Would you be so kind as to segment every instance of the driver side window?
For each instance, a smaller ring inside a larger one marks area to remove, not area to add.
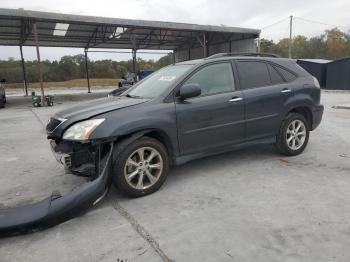
[[[207,66],[201,69],[192,75],[184,84],[198,84],[201,90],[201,96],[209,95],[219,93],[229,92],[234,90],[234,82],[232,69],[231,64],[232,63],[227,62],[223,63],[212,64]]]

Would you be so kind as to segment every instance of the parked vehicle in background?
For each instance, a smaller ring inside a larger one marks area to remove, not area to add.
[[[181,164],[194,159],[257,144],[274,144],[280,153],[290,156],[299,155],[305,148],[309,139],[309,132],[315,129],[321,122],[324,107],[320,103],[320,87],[318,81],[293,61],[288,59],[268,57],[235,56],[228,54],[219,54],[208,58],[183,62],[168,66],[159,70],[126,91],[120,96],[107,100],[93,101],[86,105],[81,105],[58,113],[52,117],[46,128],[53,150],[61,162],[74,173],[89,174],[94,180],[96,170],[102,169],[99,160],[105,158],[109,150],[113,151],[111,178],[119,190],[128,196],[137,197],[149,194],[158,190],[167,178],[169,166]]]
[[[124,75],[120,81],[119,80],[118,87],[130,86],[129,87],[135,83],[136,83],[136,75],[133,73],[127,73],[125,76]]]
[[[137,82],[143,79],[154,72],[154,70],[144,69],[146,70],[139,70],[136,75],[133,73],[128,73],[124,76],[123,76],[121,80],[118,84],[118,87],[129,87],[133,85]]]
[[[118,84],[118,88],[109,93],[108,96],[118,96],[121,94],[137,82],[140,81],[146,77],[154,72],[154,70],[139,70],[136,76],[136,80],[133,73],[129,73],[125,76],[122,79]]]
[[[5,81],[5,79],[1,79],[0,82],[0,108],[3,108],[5,106],[6,102],[5,86],[6,79]]]
[[[143,79],[154,72],[154,70],[139,70],[137,74],[138,80],[139,81]]]

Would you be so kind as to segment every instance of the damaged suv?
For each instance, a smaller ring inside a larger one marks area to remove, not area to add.
[[[224,152],[259,143],[274,144],[279,151],[286,155],[296,155],[301,153],[307,145],[310,131],[315,129],[320,123],[324,109],[320,102],[320,88],[317,80],[291,60],[281,58],[241,56],[229,54],[217,54],[209,58],[179,63],[164,68],[154,73],[120,95],[92,101],[58,113],[51,118],[46,128],[52,149],[57,159],[73,174],[87,176],[92,180],[70,193],[63,196],[57,191],[47,198],[39,202],[25,206],[5,209],[0,209],[0,237],[41,229],[55,225],[74,217],[96,204],[105,196],[113,181],[121,192],[132,197],[138,197],[152,193],[159,189],[166,179],[169,166],[184,163],[193,159]]]
[[[178,63],[164,68],[154,73],[128,90],[120,96],[97,100],[60,112],[53,116],[47,126],[47,134],[58,160],[74,174],[89,176],[95,179],[101,166],[98,161],[107,154],[111,143],[114,144],[112,162],[111,179],[120,191],[128,196],[137,197],[153,193],[161,187],[167,176],[169,166],[181,164],[193,159],[227,151],[258,143],[275,144],[277,149],[285,155],[296,155],[301,153],[307,145],[310,131],[315,129],[320,123],[324,109],[320,102],[320,88],[317,80],[291,60],[265,56],[240,56],[228,54],[218,54],[208,58]]]

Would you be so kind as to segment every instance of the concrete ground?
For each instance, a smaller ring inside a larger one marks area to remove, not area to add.
[[[304,153],[295,157],[284,157],[277,154],[272,146],[257,146],[234,152],[198,160],[173,169],[163,187],[156,193],[146,197],[135,199],[123,198],[114,188],[103,201],[84,215],[47,230],[23,236],[0,239],[0,261],[171,261],[318,261],[350,261],[350,110],[331,108],[335,105],[350,103],[350,92],[323,92],[322,99],[325,106],[324,118],[319,128],[311,133],[309,144]],[[58,189],[64,194],[84,183],[85,179],[66,174],[51,154],[44,130],[44,126],[50,115],[79,101],[105,95],[101,92],[88,95],[78,94],[58,97],[59,104],[51,108],[30,108],[30,100],[19,97],[9,98],[7,108],[0,110],[0,202],[2,207],[24,204],[37,201],[50,195],[52,191]]]

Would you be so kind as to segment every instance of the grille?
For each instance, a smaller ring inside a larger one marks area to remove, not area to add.
[[[62,123],[62,121],[58,119],[54,118],[50,118],[50,120],[47,125],[46,128],[46,129],[48,132],[52,132],[56,127]]]

